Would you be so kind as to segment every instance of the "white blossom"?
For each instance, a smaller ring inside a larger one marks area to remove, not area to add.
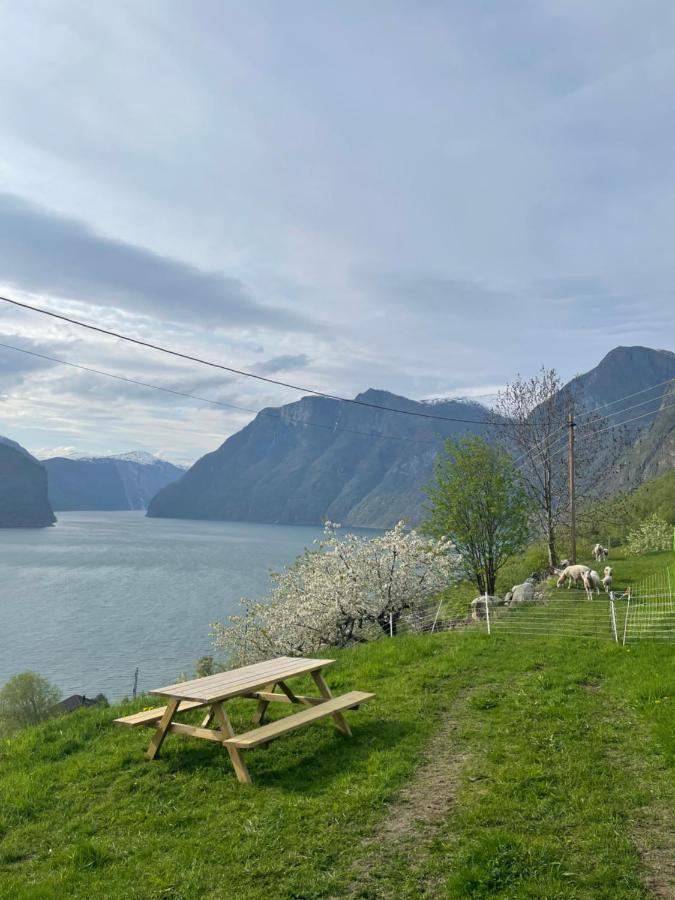
[[[450,541],[422,538],[415,530],[406,530],[403,521],[381,536],[371,538],[353,534],[338,535],[339,525],[327,522],[323,539],[317,542],[317,549],[306,552],[284,571],[272,575],[274,586],[269,601],[242,600],[243,614],[229,617],[227,623],[213,625],[214,645],[228,651],[233,663],[259,660],[278,655],[307,655],[329,646],[345,646],[368,639],[397,624],[402,612],[423,607],[459,576],[459,560]]]

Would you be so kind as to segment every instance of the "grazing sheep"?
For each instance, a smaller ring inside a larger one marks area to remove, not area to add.
[[[592,599],[594,589],[598,595],[600,592],[601,581],[598,573],[594,570],[588,570],[583,574],[582,578],[588,599]]]
[[[574,581],[575,585],[578,581],[583,580],[585,573],[589,571],[589,567],[584,565],[571,565],[563,569],[559,576],[557,583],[557,587],[562,587],[567,580],[568,590]]]
[[[608,555],[608,549],[603,547],[601,544],[597,543],[593,549],[593,555],[596,561],[603,561]]]
[[[604,569],[604,576],[602,582],[604,589],[608,594],[611,589],[613,578],[613,569],[607,565]]]

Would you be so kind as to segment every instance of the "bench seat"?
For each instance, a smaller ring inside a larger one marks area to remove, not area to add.
[[[230,738],[223,742],[225,746],[241,749],[250,749],[319,719],[338,713],[342,710],[353,708],[373,698],[376,694],[358,691],[353,691],[343,695],[327,700],[304,710],[250,731]]]
[[[161,719],[166,709],[166,706],[162,706],[121,717],[114,720],[114,724],[119,725],[125,725],[133,727],[147,725],[157,722]],[[181,701],[179,706],[177,712],[183,712],[204,706],[204,703],[195,701]]]

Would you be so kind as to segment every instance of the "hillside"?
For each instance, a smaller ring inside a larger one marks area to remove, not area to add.
[[[47,473],[42,465],[17,443],[5,438],[0,438],[0,528],[23,527],[43,527],[51,525],[56,521],[47,493]]]
[[[262,410],[250,424],[227,440],[219,449],[199,460],[178,483],[168,486],[152,500],[147,515],[181,518],[217,519],[292,524],[317,524],[327,519],[354,526],[389,527],[401,518],[415,519],[425,498],[421,488],[432,477],[434,460],[446,436],[482,431],[482,426],[411,417],[318,397],[307,397],[277,409]],[[436,415],[481,421],[487,411],[478,404],[442,401],[427,405],[382,391],[369,390],[356,398],[366,402]]]
[[[131,453],[118,456],[73,458],[55,457],[43,461],[49,478],[49,498],[55,510],[145,510],[151,498],[166,485],[178,479],[184,474],[184,470],[170,463],[147,454]]]
[[[114,716],[158,703],[148,696],[112,709],[84,709],[0,743],[0,898],[213,898],[424,898],[605,898],[615,900],[671,896],[674,850],[672,828],[674,743],[672,705],[675,694],[673,646],[646,642],[624,649],[610,642],[541,637],[489,639],[484,633],[453,633],[395,638],[337,653],[327,679],[334,690],[374,690],[377,699],[348,715],[354,737],[344,738],[329,720],[286,736],[246,756],[255,784],[247,788],[236,782],[222,746],[170,734],[159,759],[150,764],[144,755],[151,731],[113,728]],[[228,704],[235,729],[249,727],[252,703],[241,700]]]
[[[388,528],[403,518],[415,525],[423,516],[424,486],[433,476],[433,466],[444,436],[483,431],[482,426],[443,422],[391,413],[317,397],[306,397],[294,403],[261,412],[249,425],[228,439],[216,451],[200,458],[181,480],[160,491],[149,505],[149,516],[317,525],[327,518],[350,526]],[[562,399],[573,393],[578,413],[597,408],[608,413],[608,423],[626,425],[604,433],[602,448],[593,450],[592,463],[597,491],[631,487],[669,466],[672,452],[674,408],[667,408],[667,379],[675,377],[675,353],[640,347],[619,347],[610,352],[593,370],[572,380],[562,391]],[[370,389],[356,398],[371,403],[456,418],[484,421],[487,411],[481,405],[442,400],[431,405]],[[656,388],[618,405],[616,400],[659,384]],[[627,459],[631,460],[620,469],[610,467],[618,457]],[[634,403],[640,404],[635,410],[619,411]],[[583,453],[583,431],[579,440],[579,451]],[[643,418],[629,422],[637,414]]]

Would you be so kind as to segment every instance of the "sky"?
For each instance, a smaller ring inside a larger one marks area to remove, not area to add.
[[[111,3],[0,0],[0,121],[0,294],[237,368],[348,397],[374,386],[417,399],[459,395],[487,399],[517,374],[533,375],[542,364],[556,367],[565,380],[591,368],[617,344],[673,349],[675,264],[672,241],[675,230],[675,5],[669,0],[557,0],[465,0],[237,2],[230,0],[117,0]],[[188,464],[246,424],[252,414],[150,390],[0,347],[0,431],[42,457],[64,452],[107,453],[142,450]],[[153,353],[0,303],[0,343],[130,378],[255,410],[296,400],[302,394]]]

